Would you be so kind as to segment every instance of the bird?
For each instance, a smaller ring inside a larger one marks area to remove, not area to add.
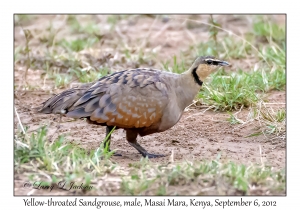
[[[230,65],[227,61],[218,59],[213,56],[198,56],[187,70],[180,74],[149,68],[138,68],[119,71],[103,77],[96,81],[78,86],[64,91],[51,97],[40,105],[37,111],[38,113],[49,114],[59,114],[66,117],[79,119],[84,117],[87,123],[106,126],[106,139],[103,144],[110,151],[110,134],[113,129],[124,129],[126,132],[126,138],[129,144],[133,147],[144,157],[153,158],[164,157],[164,154],[156,154],[150,153],[137,142],[138,135],[142,137],[151,134],[166,131],[175,125],[180,119],[185,108],[192,103],[203,84],[203,81],[213,72],[220,67]],[[114,155],[121,155],[116,153]]]

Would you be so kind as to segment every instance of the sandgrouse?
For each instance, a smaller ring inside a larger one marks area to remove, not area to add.
[[[48,114],[53,113],[62,115],[73,118],[86,118],[88,123],[106,126],[106,136],[116,125],[116,128],[123,128],[126,132],[126,136],[128,143],[136,149],[145,157],[152,158],[165,156],[160,154],[149,154],[137,141],[137,135],[143,136],[158,132],[164,131],[175,125],[180,119],[185,108],[191,103],[201,87],[204,79],[219,66],[229,66],[228,62],[217,59],[212,56],[202,56],[196,58],[192,65],[188,70],[181,74],[169,73],[169,72],[146,68],[140,68],[120,71],[101,78],[94,82],[82,85],[78,87],[66,90],[50,98],[39,107],[38,112]],[[110,136],[104,144],[109,148],[110,142]]]

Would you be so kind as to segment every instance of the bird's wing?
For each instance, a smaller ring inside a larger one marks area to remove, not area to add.
[[[142,69],[135,70],[129,70],[115,73],[101,80],[101,79],[88,89],[78,101],[72,106],[66,116],[75,118],[88,117],[91,121],[112,126],[119,126],[125,128],[132,128],[147,127],[159,121],[163,115],[163,111],[169,100],[167,92],[167,87],[160,79],[161,71]]]

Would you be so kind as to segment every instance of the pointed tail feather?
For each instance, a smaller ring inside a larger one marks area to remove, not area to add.
[[[33,110],[37,113],[52,114],[50,113],[57,114],[65,114],[69,111],[67,110],[72,107],[74,103],[76,103],[77,100],[82,97],[85,92],[93,83],[87,83],[89,84],[84,84],[79,87],[74,88],[66,90],[50,98],[44,102],[43,101],[42,105],[38,107],[34,107]]]

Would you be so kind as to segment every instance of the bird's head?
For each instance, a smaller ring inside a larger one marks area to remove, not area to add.
[[[191,72],[195,80],[199,85],[202,85],[203,80],[213,72],[219,67],[224,66],[229,66],[229,63],[225,61],[221,60],[218,59],[212,56],[199,56],[201,57],[197,57],[190,69]]]

